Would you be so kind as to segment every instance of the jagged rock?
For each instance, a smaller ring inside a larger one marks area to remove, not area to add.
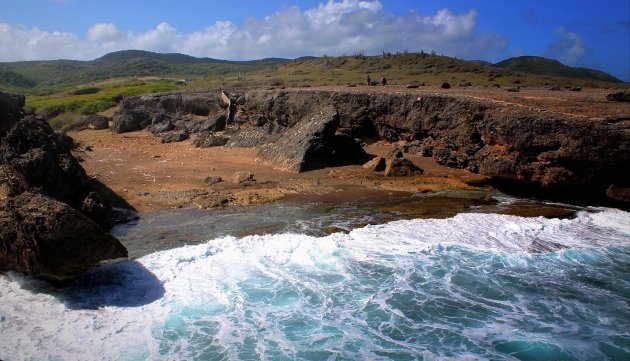
[[[394,157],[389,159],[388,159],[386,168],[384,174],[386,176],[405,176],[420,175],[424,173],[423,169],[417,166],[412,162],[408,159],[403,157]]]
[[[223,182],[223,179],[219,176],[209,176],[204,179],[204,184],[209,185],[217,184],[218,183]]]
[[[620,91],[622,92],[612,93],[607,95],[606,97],[609,101],[622,102],[630,102],[630,91]]]
[[[618,169],[630,169],[630,124],[624,116],[618,119],[602,121],[558,113],[533,111],[528,109],[466,98],[433,94],[406,94],[341,91],[326,91],[306,89],[292,90],[279,90],[251,89],[238,96],[235,122],[241,129],[231,134],[227,146],[257,146],[287,138],[290,130],[281,127],[292,128],[310,115],[314,109],[336,108],[339,118],[338,132],[369,141],[387,140],[392,142],[429,139],[422,153],[426,156],[433,155],[440,164],[463,168],[498,179],[515,180],[520,188],[531,187],[537,195],[540,189],[547,190],[550,196],[561,194],[578,198],[597,196],[604,197],[608,184],[622,184],[626,175]],[[146,104],[138,104],[138,112],[150,109],[155,113],[155,100],[149,97]],[[545,173],[561,175],[553,167],[566,169],[562,177],[543,176]]]
[[[232,177],[234,182],[240,184],[242,184],[255,181],[254,175],[252,172],[246,171],[241,171],[234,173]]]
[[[360,146],[349,145],[352,141],[356,144],[353,138],[349,137],[343,139],[335,137],[335,132],[339,124],[339,117],[334,107],[328,107],[313,115],[305,117],[302,121],[286,131],[281,138],[274,142],[262,146],[258,152],[259,159],[273,164],[275,168],[293,172],[300,172],[323,168],[333,164],[338,165],[342,162],[352,158],[356,159],[365,157],[365,153]],[[335,156],[336,152],[341,155],[336,163]],[[361,152],[357,155],[353,153]]]
[[[22,110],[25,104],[25,97],[22,95],[11,94],[6,92],[0,91],[0,136],[2,136],[12,128],[19,120],[23,114]]]
[[[161,138],[161,142],[163,143],[167,143],[180,142],[185,140],[189,138],[188,132],[185,130],[182,130],[178,131],[173,131],[164,133]]]
[[[213,193],[209,194],[203,195],[197,197],[192,200],[192,202],[197,208],[204,209],[211,209],[222,208],[228,206],[233,199],[231,195],[228,195],[220,193]]]
[[[331,166],[356,165],[362,164],[369,158],[365,151],[355,138],[350,136],[337,134],[333,137],[331,142],[333,150]]]
[[[196,147],[206,148],[210,147],[223,146],[229,141],[229,138],[224,137],[215,135],[209,131],[204,133],[200,133],[196,135],[192,142],[192,144]]]
[[[231,137],[227,145],[231,147],[237,147],[250,148],[273,142],[279,139],[286,128],[278,124],[266,123],[265,125],[241,129],[235,132]]]
[[[375,158],[369,161],[363,165],[364,168],[369,169],[376,172],[380,172],[385,170],[387,165],[386,162],[385,158],[381,157],[375,157]]]
[[[45,120],[32,116],[27,116],[15,123],[6,134],[0,134],[0,269],[16,271],[56,281],[62,281],[76,276],[101,260],[126,256],[126,249],[101,227],[108,228],[122,215],[114,211],[112,205],[131,211],[131,207],[123,200],[97,181],[88,177],[71,152],[75,141],[63,134],[56,134]]]
[[[204,122],[202,126],[200,127],[199,131],[210,131],[217,132],[225,130],[226,125],[226,121],[227,119],[225,115],[221,114],[222,115],[215,116],[215,117]]]
[[[197,116],[213,116],[225,113],[220,98],[220,94],[215,91],[209,91],[207,92],[191,92],[158,94],[128,97],[123,100],[119,109],[114,116],[112,122],[112,130],[119,133],[144,129],[151,125],[154,115],[162,113],[169,116],[183,120],[182,116],[176,114],[183,114]],[[186,122],[181,122],[173,121],[176,130],[189,130]]]
[[[627,187],[615,185],[611,185],[606,189],[606,194],[609,198],[619,202],[630,203],[630,187]]]
[[[147,128],[150,132],[154,134],[158,134],[170,131],[174,129],[174,126],[171,117],[163,113],[158,113],[153,115],[151,121],[151,125]]]
[[[101,130],[109,128],[109,119],[105,116],[94,114],[79,116],[73,123],[66,126],[62,129],[63,132],[74,131],[80,131],[88,129],[95,130]]]
[[[103,260],[127,257],[127,250],[118,240],[107,233],[97,224],[70,206],[49,197],[33,193],[26,192],[7,200],[0,202],[0,269],[12,270],[57,282],[67,281],[79,275]]]

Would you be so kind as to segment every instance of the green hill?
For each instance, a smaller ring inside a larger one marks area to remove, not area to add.
[[[483,61],[470,61],[424,52],[414,53],[406,52],[388,53],[377,56],[366,56],[361,53],[334,57],[304,57],[292,60],[275,58],[247,61],[232,61],[193,57],[181,54],[164,54],[134,50],[127,50],[108,54],[92,61],[59,60],[0,63],[0,89],[25,94],[27,108],[48,117],[55,126],[60,127],[77,115],[98,112],[113,107],[122,97],[147,93],[198,88],[265,86],[305,86],[362,84],[368,76],[377,81],[385,77],[390,84],[424,83],[428,85],[438,85],[445,81],[453,85],[498,86],[562,86],[607,87],[619,85],[619,80],[605,73],[591,69],[567,67],[556,61],[535,57],[512,58],[494,65]]]
[[[581,67],[571,67],[563,64],[556,60],[535,56],[522,56],[505,60],[493,65],[496,67],[506,69],[517,72],[529,74],[556,76],[571,78],[589,79],[615,83],[623,82],[607,73],[593,69]]]

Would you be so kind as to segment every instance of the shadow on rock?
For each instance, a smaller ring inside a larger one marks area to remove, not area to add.
[[[107,306],[126,307],[138,307],[149,304],[163,297],[165,292],[162,282],[150,271],[137,261],[123,261],[107,263],[93,269],[63,288],[57,289],[52,293],[71,309],[96,309]]]

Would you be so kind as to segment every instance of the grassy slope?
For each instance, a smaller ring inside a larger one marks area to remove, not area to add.
[[[536,66],[532,69],[520,67],[529,73],[500,68],[485,62],[461,60],[449,57],[419,53],[399,53],[388,56],[350,56],[295,59],[267,59],[256,61],[234,62],[203,58],[195,58],[180,54],[158,54],[141,51],[125,51],[110,54],[90,62],[64,60],[35,62],[0,63],[0,89],[27,94],[27,107],[49,118],[57,130],[78,115],[99,112],[114,106],[121,97],[148,93],[197,88],[235,87],[265,85],[307,86],[360,84],[365,83],[368,74],[375,82],[386,76],[389,84],[406,84],[414,82],[437,85],[447,81],[454,85],[465,82],[483,86],[499,85],[504,86],[571,86],[594,87],[627,86],[602,80],[535,74]],[[605,73],[597,72],[596,77],[603,79],[600,75]],[[547,65],[552,62],[545,58]]]
[[[524,73],[559,76],[575,78],[579,78],[599,80],[607,82],[621,83],[622,81],[604,72],[592,69],[580,67],[569,67],[555,60],[534,56],[521,56],[504,60],[494,65],[497,67]]]

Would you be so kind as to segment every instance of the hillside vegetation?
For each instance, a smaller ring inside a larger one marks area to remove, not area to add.
[[[0,63],[0,90],[27,94],[27,108],[48,117],[57,129],[78,115],[102,111],[116,105],[121,97],[156,92],[202,88],[260,86],[304,86],[365,84],[369,75],[374,82],[385,76],[389,84],[423,83],[427,85],[437,85],[447,81],[453,85],[468,84],[483,86],[510,86],[603,87],[626,85],[605,72],[590,69],[568,67],[556,61],[538,57],[518,57],[495,64],[480,61],[468,61],[422,52],[385,53],[379,56],[366,56],[361,53],[336,57],[306,57],[292,60],[273,58],[251,61],[230,61],[196,57],[180,54],[163,54],[132,50],[111,53],[92,61],[77,61],[65,60]]]

